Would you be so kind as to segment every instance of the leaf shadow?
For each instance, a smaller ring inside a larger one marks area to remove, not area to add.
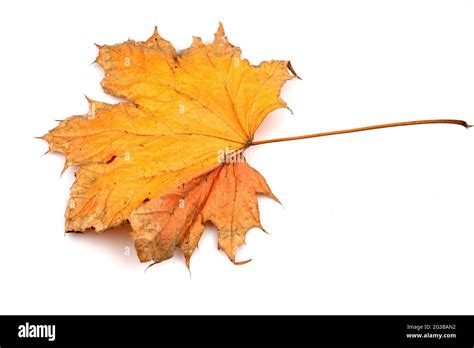
[[[145,265],[140,263],[136,254],[133,241],[130,235],[130,231],[131,227],[128,225],[123,225],[101,233],[96,233],[92,231],[87,231],[84,233],[67,233],[67,237],[74,241],[73,242],[85,245],[87,250],[98,250],[102,253],[106,254],[107,258],[117,266],[133,269],[144,268]]]

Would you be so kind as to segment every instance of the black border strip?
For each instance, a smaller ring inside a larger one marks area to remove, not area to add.
[[[220,346],[234,344],[241,346],[250,345],[268,345],[283,344],[292,346],[305,345],[336,344],[349,346],[374,344],[379,345],[406,346],[449,346],[474,347],[474,316],[469,316],[0,316],[0,348],[36,345],[46,346],[73,345],[119,345],[136,346],[151,345],[160,347],[182,345],[194,346],[215,344]],[[32,331],[32,325],[55,325],[55,334],[54,341],[50,341],[46,338],[19,337],[19,327],[27,323]]]

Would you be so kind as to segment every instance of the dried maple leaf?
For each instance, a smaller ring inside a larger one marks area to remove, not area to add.
[[[254,142],[253,138],[256,130],[269,112],[287,106],[279,96],[281,88],[286,81],[296,77],[289,61],[266,61],[255,67],[241,57],[241,51],[228,41],[220,24],[212,44],[205,44],[195,36],[191,47],[179,52],[155,30],[152,36],[145,42],[128,41],[121,44],[100,46],[97,61],[106,72],[102,84],[105,91],[114,96],[125,98],[126,102],[113,105],[89,100],[89,114],[67,118],[42,138],[49,142],[49,151],[57,151],[66,154],[65,170],[70,165],[78,166],[65,216],[65,231],[84,231],[89,228],[99,232],[124,223],[130,222],[139,260],[159,262],[172,257],[176,248],[183,249],[187,266],[208,221],[217,226],[219,246],[236,265],[236,251],[244,242],[246,232],[253,227],[261,227],[256,194],[263,194],[276,199],[262,176],[245,162],[242,152],[249,146],[274,142],[310,138],[382,128],[431,123],[448,123],[469,127],[464,120],[425,120],[393,123],[345,130]]]
[[[194,37],[190,48],[177,52],[169,42],[160,37],[157,31],[145,42],[128,41],[121,44],[100,46],[97,61],[106,73],[101,85],[108,94],[124,98],[128,101],[114,105],[89,100],[89,114],[67,118],[43,137],[49,143],[50,151],[59,151],[66,155],[65,169],[72,164],[78,166],[66,214],[65,231],[83,231],[90,228],[100,232],[130,220],[140,261],[160,261],[172,256],[176,246],[182,248],[188,261],[198,241],[207,219],[219,228],[219,245],[234,262],[237,247],[242,244],[247,230],[260,225],[255,194],[261,193],[273,196],[264,179],[244,162],[228,164],[225,159],[234,158],[250,144],[257,128],[269,112],[287,106],[279,96],[282,85],[294,76],[289,61],[270,61],[254,66],[241,57],[240,49],[230,44],[225,36],[223,28],[220,24],[212,44],[203,44],[200,38]],[[176,204],[178,197],[187,197],[181,208]]]

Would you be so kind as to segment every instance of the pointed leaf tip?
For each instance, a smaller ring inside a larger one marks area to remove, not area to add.
[[[215,37],[214,42],[223,41],[227,41],[226,39],[224,27],[222,23],[223,22],[219,22],[218,28],[215,34]]]
[[[235,265],[239,266],[244,265],[252,261],[252,259],[247,259],[249,260],[239,261],[231,260],[234,264]]]
[[[289,62],[288,60],[287,66],[290,71],[294,76],[295,77],[300,80],[302,80],[302,79],[296,72],[293,67],[290,60]]]

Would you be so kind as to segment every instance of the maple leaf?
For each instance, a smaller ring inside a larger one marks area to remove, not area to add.
[[[218,245],[235,264],[246,263],[236,261],[236,251],[244,242],[247,231],[255,226],[261,228],[256,194],[264,194],[278,201],[261,175],[246,163],[242,153],[250,146],[275,142],[311,138],[392,127],[427,124],[453,124],[470,127],[465,121],[447,119],[408,121],[284,138],[253,141],[255,131],[269,113],[287,105],[279,96],[283,83],[297,76],[289,61],[266,61],[255,67],[241,57],[241,50],[229,43],[221,23],[211,44],[205,44],[195,36],[191,47],[179,52],[155,30],[152,36],[145,42],[127,41],[121,44],[99,46],[99,54],[96,61],[106,72],[101,85],[107,93],[127,101],[113,105],[88,99],[90,112],[86,115],[72,116],[42,137],[49,145],[49,151],[63,152],[66,156],[64,170],[73,164],[78,167],[65,214],[65,231],[84,231],[90,229],[100,232],[124,223],[130,223],[138,257],[143,262],[149,261],[160,262],[172,257],[176,248],[183,250],[187,266],[208,221],[213,223],[218,229]]]
[[[207,220],[218,227],[219,247],[235,262],[236,250],[244,241],[245,234],[251,227],[261,227],[256,194],[261,193],[274,197],[262,176],[245,162],[241,154],[252,142],[256,129],[270,112],[287,105],[279,96],[282,85],[296,76],[288,61],[266,61],[255,67],[241,57],[241,50],[229,43],[221,23],[211,44],[205,44],[195,36],[191,47],[179,52],[155,30],[152,36],[145,42],[127,41],[121,44],[99,46],[99,54],[96,61],[106,72],[101,84],[106,92],[114,96],[125,98],[126,102],[113,105],[89,100],[89,114],[67,118],[43,137],[49,144],[49,151],[57,151],[66,154],[65,169],[72,165],[78,166],[65,215],[65,231],[84,231],[91,228],[99,232],[130,221],[138,255],[141,261],[161,261],[171,257],[176,247],[183,249],[188,266],[192,252],[197,245]]]

